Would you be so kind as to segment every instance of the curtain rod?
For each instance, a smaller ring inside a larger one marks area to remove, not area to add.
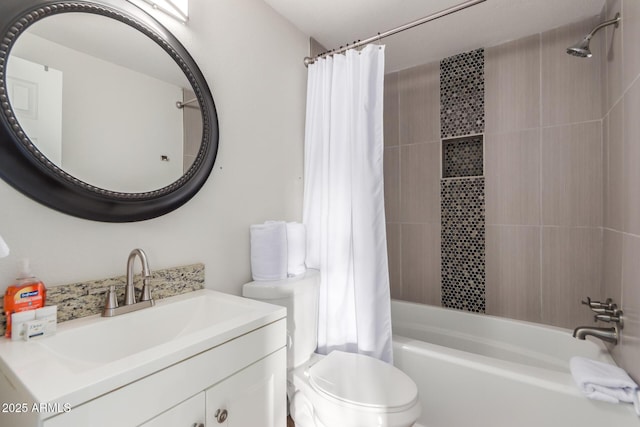
[[[470,0],[459,4],[427,16],[403,25],[376,35],[362,41],[355,42],[350,45],[348,44],[337,49],[325,52],[314,57],[304,57],[304,63],[305,67],[313,63],[318,59],[328,56],[342,53],[350,49],[357,48],[409,29],[440,18],[454,13],[486,1],[487,0]]]

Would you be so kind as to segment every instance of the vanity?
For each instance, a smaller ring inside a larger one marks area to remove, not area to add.
[[[136,3],[123,0],[2,0],[0,7],[0,141],[0,178],[24,195],[59,212],[87,220],[115,223],[145,221],[171,212],[188,202],[208,180],[217,156],[219,135],[217,111],[209,85],[190,53],[174,35]],[[284,426],[286,422],[286,309],[204,289],[148,303],[144,309],[111,317],[89,316],[60,323],[56,334],[27,341],[0,340],[0,427],[123,427]],[[76,299],[77,313],[87,309]],[[112,315],[124,311],[110,308]]]
[[[110,427],[143,426],[147,427],[286,426],[286,308],[205,289],[158,301],[154,307],[110,318],[96,315],[60,323],[56,335],[25,341],[0,340],[0,401],[3,405],[0,420],[1,427]]]

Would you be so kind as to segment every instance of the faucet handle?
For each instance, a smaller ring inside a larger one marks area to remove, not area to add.
[[[592,311],[598,314],[609,315],[617,315],[617,313],[621,311],[618,309],[616,304],[612,304],[610,308],[591,308]]]
[[[623,312],[620,310],[615,310],[615,314],[597,314],[594,316],[594,320],[597,321],[603,321],[609,323],[617,323],[622,329],[623,325],[623,320],[622,316]]]
[[[116,292],[116,288],[124,287],[124,285],[108,285],[110,286],[98,288],[87,290],[87,295],[92,295],[104,293],[106,292],[106,295],[104,307],[105,310],[116,308],[118,307],[117,297]]]
[[[581,301],[582,304],[589,306],[591,310],[598,309],[606,309],[613,310],[617,308],[617,305],[613,302],[611,298],[606,298],[605,302],[597,301],[592,301],[590,297],[587,297],[586,301]]]

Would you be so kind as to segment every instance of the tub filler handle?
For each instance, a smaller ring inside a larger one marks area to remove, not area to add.
[[[592,301],[590,297],[586,297],[586,301],[581,301],[582,304],[589,306],[589,308],[595,311],[598,309],[604,309],[613,310],[617,308],[617,305],[613,302],[611,298],[607,298],[604,302],[598,301]]]
[[[594,320],[597,321],[601,321],[609,323],[617,323],[622,329],[623,325],[623,319],[622,314],[624,313],[620,310],[615,310],[615,313],[611,314],[597,314],[594,316]]]

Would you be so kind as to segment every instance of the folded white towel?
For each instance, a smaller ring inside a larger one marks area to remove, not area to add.
[[[264,224],[250,225],[251,254],[251,264],[252,276],[254,280],[281,280],[287,277],[288,260],[287,251],[287,235],[285,222],[281,221],[270,221]]]
[[[637,395],[638,391],[638,386],[629,376],[624,370],[614,365],[609,364],[581,357],[573,357],[570,361],[570,369],[575,382],[585,395],[592,399],[615,403],[623,402],[634,403],[637,413],[639,408]]]
[[[288,268],[288,276],[295,276],[304,273],[306,270],[305,262],[306,256],[306,229],[303,223],[289,222],[286,224],[287,236]]]

